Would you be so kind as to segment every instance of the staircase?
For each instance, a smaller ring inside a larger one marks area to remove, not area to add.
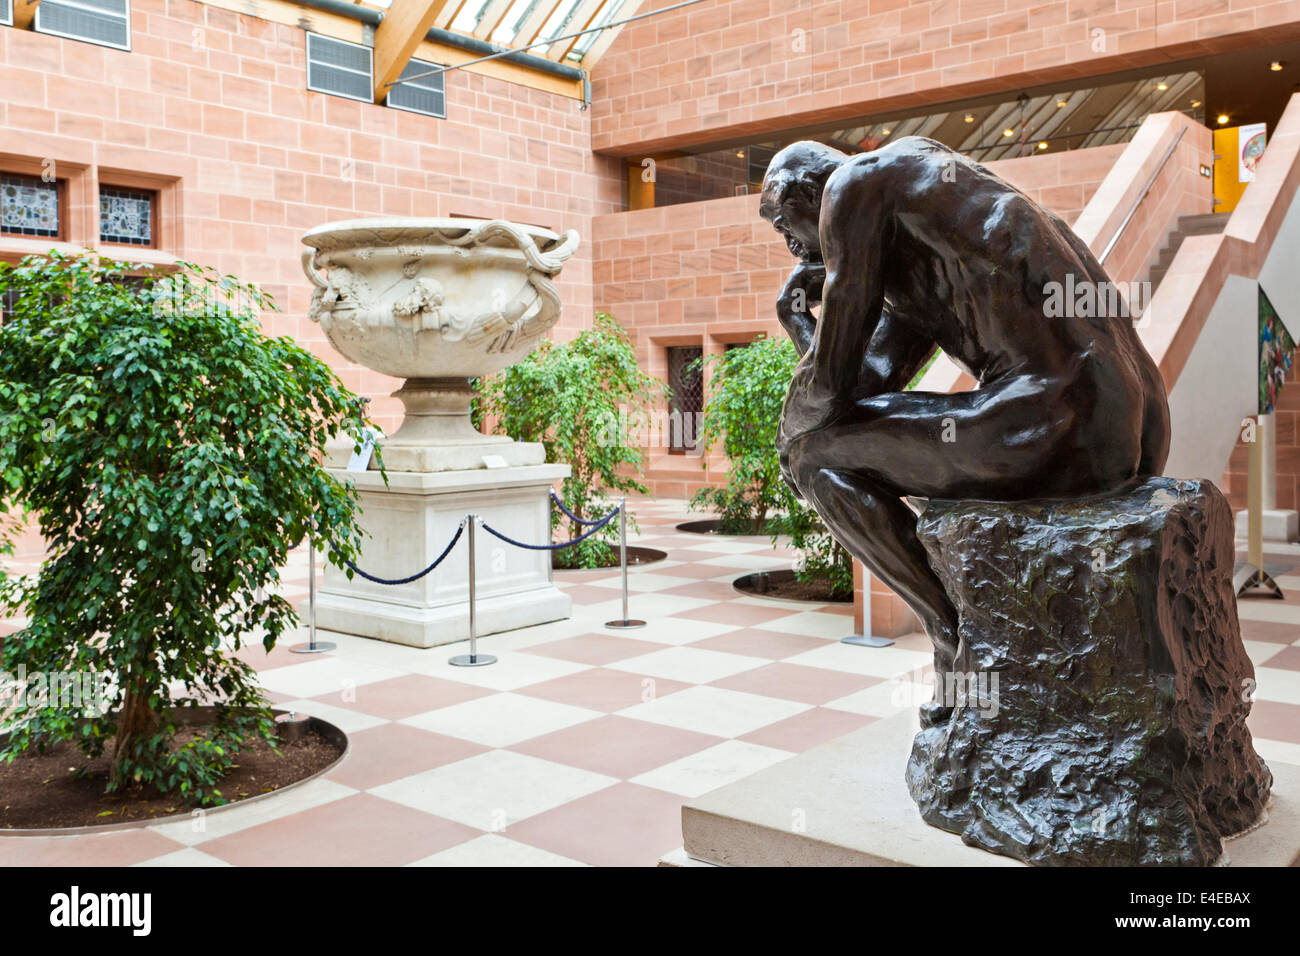
[[[1223,232],[1231,216],[1230,212],[1180,216],[1174,227],[1168,234],[1166,244],[1160,251],[1157,259],[1148,272],[1148,281],[1151,285],[1147,296],[1153,295],[1167,272],[1184,240],[1189,236],[1219,234]]]

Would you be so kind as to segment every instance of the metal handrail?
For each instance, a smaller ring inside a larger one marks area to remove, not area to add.
[[[1138,198],[1135,200],[1124,219],[1098,258],[1098,263],[1103,264],[1115,247],[1119,240],[1171,157],[1187,131],[1188,127],[1183,125],[1174,140],[1167,149],[1159,164],[1147,182]]]

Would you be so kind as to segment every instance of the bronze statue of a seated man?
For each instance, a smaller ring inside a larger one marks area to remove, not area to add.
[[[802,356],[789,388],[777,441],[785,479],[817,510],[838,540],[914,608],[934,643],[938,672],[949,671],[956,650],[957,614],[915,535],[915,516],[901,496],[1006,500],[1074,497],[1110,491],[1161,472],[1169,447],[1169,415],[1162,377],[1127,318],[1111,315],[1050,318],[1045,307],[1051,282],[1104,288],[1110,281],[1100,264],[1068,225],[982,166],[925,137],[905,137],[876,150],[850,156],[816,142],[795,143],[774,156],[765,176],[760,209],[800,259],[778,300],[778,316]],[[903,390],[937,347],[980,382],[974,391],[946,394]],[[935,702],[922,709],[926,724],[945,719],[949,711]]]

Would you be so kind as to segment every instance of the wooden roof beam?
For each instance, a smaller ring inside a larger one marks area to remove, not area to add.
[[[385,101],[392,82],[397,80],[437,19],[454,0],[394,0],[383,20],[375,30],[374,44],[374,101],[381,104]]]

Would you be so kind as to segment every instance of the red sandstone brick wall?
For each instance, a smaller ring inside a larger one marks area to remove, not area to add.
[[[1272,0],[1084,0],[820,0],[815,4],[793,0],[715,0],[626,25],[593,76],[593,148],[629,155],[693,143],[718,141],[789,128],[793,116],[806,124],[909,108],[922,112],[927,104],[1062,81],[1300,37],[1300,12],[1295,3]],[[674,0],[651,0],[642,10],[668,7]]]
[[[311,290],[298,265],[302,232],[325,221],[366,216],[444,216],[460,214],[500,217],[580,231],[584,242],[559,281],[566,308],[561,327],[570,333],[591,321],[591,217],[622,208],[620,164],[590,153],[590,116],[576,101],[463,71],[447,75],[447,121],[307,91],[303,30],[185,0],[134,0],[132,52],[121,52],[61,38],[0,27],[0,167],[52,158],[61,172],[76,171],[82,192],[113,169],[160,176],[173,185],[174,209],[164,209],[166,252],[214,266],[265,286],[285,311],[266,318],[270,332],[294,336],[335,365],[350,388],[375,397],[375,416],[389,428],[400,418],[400,403],[385,397],[399,383],[341,360],[306,315]],[[76,241],[97,245],[92,208],[84,209]],[[0,254],[21,246],[0,238]]]

